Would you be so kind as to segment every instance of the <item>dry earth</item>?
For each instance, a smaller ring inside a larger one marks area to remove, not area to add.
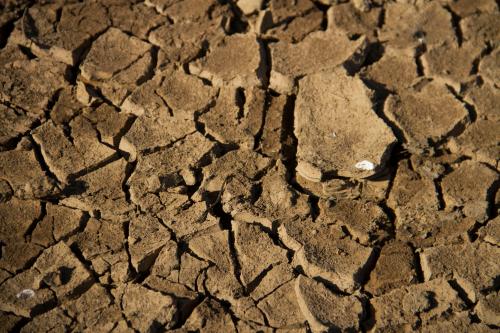
[[[38,1],[2,0],[0,8],[0,331],[43,332],[409,332],[498,332],[500,325],[500,204],[499,183],[500,134],[500,14],[498,1],[492,0],[154,0]]]

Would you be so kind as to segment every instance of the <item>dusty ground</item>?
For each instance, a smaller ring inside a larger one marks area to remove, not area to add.
[[[496,0],[354,0],[350,1],[322,0],[158,0],[42,1],[2,0],[0,6],[0,332],[139,332],[173,330],[180,332],[352,332],[495,332],[500,328],[500,201],[499,188],[500,126],[500,12]]]

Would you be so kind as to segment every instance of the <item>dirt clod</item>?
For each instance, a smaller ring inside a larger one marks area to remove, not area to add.
[[[500,167],[499,1],[491,0],[149,0],[52,1],[0,0],[0,332],[179,332],[302,333],[315,332],[492,332],[499,329],[499,309]]]
[[[320,181],[330,174],[346,177],[361,178],[371,176],[384,169],[391,148],[396,140],[390,129],[373,111],[369,91],[359,79],[350,77],[342,70],[337,70],[331,73],[322,73],[309,75],[300,81],[296,105],[297,112],[294,125],[294,131],[298,140],[297,151],[297,172],[304,177],[316,181]],[[343,149],[347,146],[352,147],[347,151]]]

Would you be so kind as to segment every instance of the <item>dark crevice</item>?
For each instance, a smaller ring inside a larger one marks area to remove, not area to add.
[[[452,288],[456,291],[459,297],[464,303],[466,305],[467,309],[471,310],[474,306],[474,302],[471,301],[465,291],[456,280],[449,280],[448,282]]]
[[[467,231],[467,234],[471,243],[475,242],[479,237],[479,230],[487,225],[487,222],[483,223],[478,222],[476,221],[470,230]],[[491,244],[495,246],[497,245],[493,244]],[[485,241],[488,243],[490,242]]]
[[[264,76],[266,79],[264,83],[264,87],[263,88],[267,91],[269,84],[270,79],[271,77],[272,63],[272,59],[271,52],[269,46],[269,41],[264,39],[259,39],[260,52],[261,56],[261,62],[259,67],[265,69],[265,73]]]
[[[152,78],[154,77],[156,68],[157,67],[158,55],[159,48],[155,46],[152,46],[151,51],[151,62],[148,67],[148,68],[145,73],[142,77],[138,78],[136,83],[137,85],[141,85],[148,81]],[[142,59],[143,55],[140,59]]]
[[[422,63],[421,56],[421,54],[416,54],[415,57],[415,62],[417,71],[417,75],[418,77],[422,77],[425,76],[424,67]]]
[[[407,244],[412,248],[414,255],[414,264],[416,276],[419,283],[421,283],[425,282],[424,275],[422,268],[421,261],[421,257],[419,253],[418,253],[416,249],[412,244]]]
[[[42,119],[38,118],[32,121],[32,123],[26,131],[18,134],[17,135],[1,145],[0,146],[0,152],[3,151],[12,150],[16,148],[23,138],[24,138],[32,131],[38,127],[42,124]],[[22,116],[27,116],[28,114],[24,109],[16,107],[5,101],[3,101],[0,103],[13,110],[17,115]]]
[[[19,50],[30,60],[36,59],[38,57],[34,54],[33,54],[31,50],[27,47],[22,45],[18,45]]]
[[[452,26],[456,36],[459,48],[462,44],[463,39],[463,35],[461,30],[460,23],[461,18],[448,6],[443,7],[450,13]]]
[[[475,122],[477,119],[477,112],[474,106],[474,105],[471,104],[465,101],[461,95],[451,87],[447,86],[449,91],[453,94],[456,99],[461,102],[466,109],[467,110],[470,122]],[[466,129],[464,128],[463,127],[462,131]]]
[[[62,123],[61,128],[66,139],[73,145],[74,143],[74,139],[72,135],[72,128],[70,124],[63,124]],[[100,143],[100,140],[99,141]]]
[[[33,136],[29,136],[30,141],[32,145],[35,156],[35,157],[39,163],[42,169],[49,178],[50,179],[51,179],[58,187],[61,182],[50,169],[42,155],[41,148],[32,137]]]
[[[470,238],[471,242],[473,242],[477,240],[479,236],[478,233],[480,229],[485,227],[494,219],[498,216],[498,208],[495,204],[495,198],[497,194],[500,189],[500,179],[497,179],[487,191],[487,196],[486,200],[488,203],[488,205],[486,214],[488,218],[487,222],[482,223],[478,221],[475,223],[473,227],[469,230],[468,234]],[[494,169],[488,166],[491,170],[495,171]],[[495,245],[497,244],[492,244]]]
[[[272,270],[273,266],[274,265],[270,265],[265,269],[252,281],[246,286],[245,293],[246,295],[250,295],[260,284],[265,276],[266,276],[268,272]]]
[[[167,101],[159,94],[155,91],[154,92],[154,93],[162,102],[168,113],[170,117],[172,117],[174,116],[172,108],[168,105]]]
[[[320,24],[320,30],[323,31],[327,31],[328,27],[328,16],[326,11],[323,11],[323,15],[322,20]]]
[[[79,248],[77,243],[76,242],[72,244],[71,243],[70,248],[71,250],[73,255],[81,262],[92,275],[93,277],[93,281],[99,281],[99,274],[93,270],[92,266],[92,262],[84,256],[80,248]],[[85,290],[79,293],[83,294],[83,292],[89,289],[92,285],[92,283],[91,283],[84,286]]]
[[[162,146],[158,146],[151,148],[144,149],[144,150],[140,152],[142,156],[145,156],[153,154],[158,152],[167,150],[182,141],[186,139],[188,136],[193,134],[195,132],[191,132],[171,142],[166,145]]]
[[[432,140],[429,140],[433,150],[435,150],[439,148],[443,145],[451,138],[460,136],[466,129],[469,124],[473,122],[477,117],[477,115],[474,107],[464,101],[459,95],[451,86],[447,86],[448,90],[454,95],[456,99],[460,101],[464,106],[468,112],[468,115],[461,121],[457,122],[451,130],[436,141]]]
[[[234,274],[237,280],[241,286],[245,286],[244,285],[241,280],[241,263],[239,262],[239,258],[238,253],[235,246],[235,236],[234,231],[231,224],[228,235],[229,251],[231,256],[231,260],[234,268]]]
[[[375,324],[375,310],[367,297],[362,299],[363,307],[364,311],[362,320],[360,322],[360,327],[362,332],[371,332]]]
[[[479,66],[482,59],[487,56],[491,54],[495,48],[493,47],[489,41],[486,42],[486,47],[482,50],[481,54],[475,59],[474,59],[472,67],[470,73],[470,75],[474,75],[478,74],[479,70]]]
[[[481,291],[481,292],[483,295],[487,295],[492,293],[496,293],[500,292],[500,277],[498,274],[497,276],[493,278],[492,284],[488,287],[482,290]]]
[[[113,71],[113,76],[115,76],[124,72],[130,69],[146,57],[148,53],[151,53],[152,60],[150,66],[143,77],[137,79],[136,84],[139,85],[147,81],[150,77],[147,75],[152,75],[151,70],[154,70],[154,67],[152,65],[154,58],[156,57],[158,48],[156,47],[152,47],[151,49],[140,55],[135,59],[123,67],[118,69],[114,72]]]
[[[128,261],[128,267],[130,273],[131,271],[131,278],[133,279],[137,276],[137,272],[132,264],[132,258],[129,246],[128,238],[129,240],[130,221],[126,221],[128,222],[123,223],[124,235],[125,242],[124,243],[125,252],[127,253]]]
[[[209,204],[209,207],[211,207],[210,212],[213,215],[219,218],[219,224],[222,230],[229,230],[231,229],[232,219],[231,215],[227,213],[223,210],[222,204],[219,202],[215,201],[214,203]]]
[[[386,11],[384,7],[382,7],[381,10],[378,22],[377,21],[377,26],[380,30],[385,25],[385,21]]]
[[[289,279],[291,280],[286,280],[282,282],[267,293],[262,296],[254,302],[258,303],[267,297],[272,294],[281,287],[286,284],[292,280],[297,276],[300,274],[304,273],[302,272],[297,272],[295,269],[293,273],[294,276]]]
[[[166,18],[167,22],[171,25],[175,24],[174,20],[171,16],[166,13],[163,14],[159,13],[160,14]]]
[[[434,182],[436,196],[438,203],[438,209],[440,210],[444,210],[446,206],[443,195],[443,192],[441,186],[441,178],[437,179],[435,179]]]
[[[271,59],[270,50],[267,42],[261,39],[258,39],[260,58],[259,65],[256,72],[258,77],[261,81],[264,89],[265,89],[269,86],[271,69],[272,64]]]
[[[263,88],[266,90],[263,107],[261,122],[259,130],[255,136],[254,141],[254,150],[263,155],[269,157],[262,150],[261,143],[262,145],[262,139],[266,125],[269,109],[272,103],[272,99],[280,95],[276,93],[269,89],[269,80],[268,80]],[[272,60],[269,47],[269,41],[263,41],[264,48],[265,52],[265,56],[267,60],[267,67],[266,78],[270,79],[271,74]],[[280,142],[282,142],[282,138],[280,138]]]
[[[283,117],[281,138],[282,146],[281,157],[284,165],[293,182],[295,178],[295,171],[297,164],[296,156],[297,144],[297,139],[294,133],[294,114],[296,95],[291,95],[287,96],[287,100],[283,112]]]
[[[272,229],[271,229],[257,222],[251,224],[258,226],[260,230],[261,231],[267,235],[272,241],[274,245],[279,247],[287,251],[287,256],[290,260],[293,256],[293,251],[288,248],[288,247],[284,245],[279,236],[278,230],[279,224],[274,221],[273,220],[273,224]]]
[[[212,86],[212,82],[206,78],[202,78],[194,74],[192,74],[189,68],[189,64],[205,57],[209,51],[209,42],[206,40],[204,40],[200,42],[200,46],[201,46],[197,54],[193,56],[188,59],[182,64],[182,68],[186,74],[195,76],[202,81],[205,85]]]
[[[125,175],[123,179],[122,186],[122,191],[124,192],[127,203],[132,204],[130,190],[130,184],[128,184],[128,182],[135,170],[137,165],[137,161],[133,161],[135,162],[131,162],[127,163],[125,170]]]
[[[396,238],[395,224],[396,215],[392,207],[387,206],[387,199],[392,189],[399,162],[410,157],[409,152],[403,147],[404,137],[402,131],[384,115],[384,104],[387,98],[392,92],[377,83],[364,79],[366,85],[375,91],[373,104],[374,112],[395,132],[399,142],[392,148],[383,175],[389,179],[385,199],[378,203],[390,221],[389,237],[378,244],[363,272],[357,277],[364,285],[375,266],[380,254],[381,246]],[[283,117],[280,157],[286,168],[290,185],[299,192],[308,194],[312,220],[316,220],[319,214],[319,198],[300,186],[295,180],[297,160],[297,139],[294,133],[294,111],[296,95],[290,95],[287,99]],[[235,246],[235,239],[231,215],[224,211],[221,201],[222,190],[204,197],[208,206],[205,216],[210,213],[219,218],[221,228],[229,231],[229,247],[236,277],[242,286],[240,274],[241,266]],[[270,101],[273,92],[269,90],[268,81],[272,64],[268,44],[271,40],[260,40],[263,53],[261,67],[265,73],[263,87],[266,93],[260,128],[255,136],[254,150],[259,151]],[[189,308],[181,308],[181,318],[173,328],[181,328],[196,306],[208,297],[216,299],[230,315],[235,325],[239,321],[230,302],[207,295],[199,295]],[[212,102],[211,106],[195,115],[195,129],[221,148],[221,155],[239,146],[220,144],[214,137],[206,133],[205,126],[198,117],[216,104]],[[236,0],[228,2],[235,16],[228,33],[248,31],[247,20],[236,6]],[[362,332],[373,328],[374,310],[368,299],[372,294],[362,298],[364,314],[361,320]],[[125,247],[129,262],[129,268],[135,278],[133,282],[142,283],[150,275],[151,271],[137,273],[132,266],[128,242],[129,226],[128,222],[124,225],[125,239]],[[383,54],[383,45],[379,43],[370,44],[370,50],[362,67],[369,66],[380,60]],[[127,201],[131,205],[128,181],[137,166],[137,161],[126,163],[125,176],[121,185]],[[498,181],[488,191],[488,213],[490,220],[496,216],[495,195],[499,185]],[[246,288],[245,295],[251,294],[274,267],[271,265],[262,271]],[[49,177],[57,179],[45,162],[41,153],[41,147],[35,143],[32,137],[27,136],[33,143],[33,148],[42,168]],[[146,74],[139,81],[140,85],[149,80],[155,75],[158,59],[158,47],[153,47],[153,61]],[[456,279],[449,282],[466,304],[469,310],[473,309],[474,305]],[[450,8],[446,7],[452,17],[452,22],[457,38],[460,46],[463,38],[460,28],[460,18]],[[476,121],[477,115],[474,106],[466,103],[458,92],[452,91],[455,96],[468,110],[470,122]],[[245,102],[244,89],[237,89],[238,119],[243,119]],[[38,223],[45,217],[46,212],[45,205],[52,199],[48,198],[42,204],[42,211],[39,217],[33,221],[25,235],[28,239]],[[415,261],[414,265],[419,282],[425,282],[418,251],[412,246]],[[0,32],[0,49],[6,45],[6,36],[15,28],[12,20]],[[131,128],[136,118],[132,116],[113,142],[117,148],[121,139]],[[281,242],[275,225],[272,230],[258,225],[267,233],[276,245],[286,248]],[[460,135],[468,124],[460,124],[435,145],[443,144],[452,136]],[[74,176],[76,178],[96,170],[118,159],[117,155]],[[492,52],[493,48],[489,44],[482,55],[473,62],[471,75],[477,75],[481,58]],[[196,185],[186,187],[189,197],[198,191],[201,184],[202,174],[198,168]],[[424,69],[420,57],[425,48],[423,44],[420,52],[415,57],[418,76],[425,76]],[[348,295],[327,280],[316,278],[329,289],[341,295]],[[441,177],[435,183],[440,209],[444,209],[443,195],[440,186]],[[469,233],[472,242],[478,238],[478,230],[487,224],[476,223]],[[92,263],[85,259],[80,251],[73,244],[72,249],[76,257],[90,268]],[[315,2],[318,8],[324,12],[321,29],[326,30],[328,24],[325,12],[329,7]],[[184,137],[168,145],[155,148],[142,152],[146,155],[170,148]],[[86,212],[77,232],[82,232],[91,216]],[[186,252],[199,259],[204,261],[189,250],[188,244],[181,240],[179,245]],[[105,30],[86,44],[80,59],[82,62],[93,41]],[[385,23],[385,9],[382,8],[377,27],[382,28]],[[70,80],[74,85],[79,71],[78,64],[73,67],[73,75]],[[24,133],[9,142],[8,147],[14,148],[21,139]],[[209,46],[206,40],[197,58],[205,56]],[[23,318],[14,331],[19,330],[30,320]],[[203,279],[203,273],[196,278],[196,289],[203,284],[199,279]],[[69,140],[73,141],[71,135],[71,128],[67,127],[64,131]],[[30,58],[36,57],[25,47],[22,51]],[[174,115],[165,100],[160,96],[171,115]],[[56,95],[47,108],[52,108],[57,99]],[[470,314],[474,322],[481,322],[476,315]],[[268,7],[269,0],[265,0],[262,7]],[[265,324],[269,326],[268,319],[263,315]],[[189,74],[187,62],[183,68]],[[210,81],[202,79],[205,84],[211,85]],[[98,275],[91,269],[97,282]],[[41,123],[37,121],[34,127],[38,127]],[[127,319],[127,325],[131,328],[131,323]],[[143,213],[138,207],[136,212]],[[285,20],[279,24],[288,24]],[[256,193],[255,200],[261,194]],[[259,177],[265,176],[266,170]],[[292,251],[288,250],[290,259]],[[282,284],[269,293],[282,286]]]
[[[43,111],[44,111],[44,115],[47,120],[51,119],[50,113],[54,108],[60,97],[63,90],[64,89],[58,89],[49,99],[46,106]]]
[[[46,203],[42,201],[43,202],[40,202],[41,211],[39,216],[36,219],[35,218],[27,229],[24,235],[26,241],[29,242],[31,241],[31,236],[34,230],[38,224],[39,223],[44,219],[47,213],[46,207]]]
[[[326,13],[330,7],[330,5],[322,3],[317,0],[312,0],[313,4],[314,2],[315,7],[321,11]],[[294,1],[292,2],[296,2],[298,1]]]
[[[474,76],[472,75],[477,75],[479,70],[479,65],[482,58],[483,57],[479,56],[473,60],[471,69],[469,73],[469,75]]]
[[[397,166],[398,162],[403,159],[408,157],[409,155],[403,145],[406,141],[403,131],[392,121],[387,117],[384,111],[384,107],[387,99],[390,95],[390,92],[382,85],[366,78],[362,78],[363,82],[371,89],[374,91],[372,100],[373,106],[373,110],[384,122],[392,131],[397,138],[397,142],[396,142],[385,150],[384,155],[381,160],[386,162],[382,166],[388,167]],[[381,173],[377,173],[374,177],[379,177]],[[380,172],[384,172],[384,170],[380,170]]]
[[[258,151],[260,151],[260,145],[262,138],[265,126],[267,116],[268,112],[271,102],[271,98],[272,98],[269,92],[267,91],[265,95],[265,99],[264,102],[262,115],[260,127],[257,133],[254,138],[254,145],[253,150]]]
[[[500,194],[500,179],[497,179],[488,190],[487,193],[488,210],[487,212],[488,216],[492,219],[496,218],[498,215],[499,210],[497,206],[496,207],[495,197]],[[486,165],[489,168],[494,171],[496,170],[493,167]]]
[[[292,14],[288,16],[283,18],[281,21],[277,22],[272,22],[274,23],[271,29],[284,27],[283,31],[287,29],[289,24],[293,22],[296,18],[304,17],[311,13],[315,10],[314,8],[310,8],[309,10],[303,12],[297,13],[297,15]]]
[[[342,296],[350,296],[350,294],[341,290],[341,289],[330,281],[324,278],[317,276],[315,277],[313,277],[313,279],[323,284],[327,289],[331,291],[335,294]]]
[[[110,26],[85,41],[75,52],[74,66],[70,68],[72,74],[68,80],[72,85],[76,85],[77,78],[79,73],[79,68],[87,56],[90,51],[92,45],[99,37],[107,32],[111,26]]]
[[[80,219],[78,228],[71,233],[63,237],[62,240],[67,240],[73,236],[84,231],[91,217],[89,213],[89,212],[84,211]]]
[[[241,265],[238,259],[238,255],[237,251],[235,247],[235,237],[233,228],[232,223],[232,219],[231,215],[225,212],[220,201],[224,188],[222,188],[217,195],[214,201],[208,205],[207,214],[210,210],[210,213],[219,219],[219,225],[222,230],[228,230],[228,245],[232,263],[233,264],[235,277],[242,287],[244,285],[241,280],[240,274],[241,270]],[[206,217],[204,215],[203,219]],[[226,180],[223,186],[224,187]]]
[[[246,101],[245,92],[245,88],[240,87],[236,89],[235,94],[235,101],[236,105],[238,108],[238,114],[236,115],[236,119],[237,119],[239,123],[245,116],[245,110],[244,112]]]
[[[363,35],[358,33],[354,33],[348,36],[349,40],[354,41],[355,41],[362,37]],[[353,76],[356,73],[352,73]],[[364,65],[360,66],[363,67],[363,66]]]
[[[152,44],[149,41],[149,36],[153,30],[154,30],[161,27],[163,24],[163,22],[160,22],[155,25],[151,26],[145,33],[145,39],[142,39],[146,42],[150,44]],[[168,20],[168,17],[166,17],[167,23],[172,24],[174,23]],[[139,38],[136,36],[135,36],[135,37]]]
[[[115,303],[118,304],[122,312],[122,318],[125,322],[129,330],[135,333],[140,333],[139,331],[134,328],[129,318],[125,315],[124,311],[123,302],[123,297],[119,302]],[[160,331],[162,330],[159,331],[162,333],[164,333]]]
[[[194,117],[195,127],[197,131],[203,135],[208,138],[209,135],[207,133],[205,128],[205,124],[200,120],[200,117],[204,114],[208,112],[210,112],[211,109],[215,107],[219,96],[220,91],[217,91],[216,97],[215,95],[213,99],[203,110],[200,110],[194,113]],[[211,137],[210,140],[213,141],[217,142],[218,141],[214,139],[216,138]]]
[[[476,313],[470,312],[469,313],[469,318],[471,322],[471,323],[476,324],[482,323],[482,322]],[[494,326],[486,324],[485,326],[486,326],[494,330],[499,331],[500,329],[500,327],[496,326]]]
[[[170,329],[174,330],[177,329],[181,329],[192,313],[196,307],[202,303],[206,298],[206,296],[202,294],[198,294],[194,300],[184,298],[174,294],[168,295],[175,298],[177,302],[179,312],[177,313],[177,317],[175,325]],[[154,291],[158,292],[158,290],[152,289]]]
[[[360,284],[360,286],[364,286],[368,281],[371,273],[375,267],[378,260],[380,256],[381,249],[378,247],[374,247],[373,250],[365,264],[356,272],[354,276],[354,280]]]
[[[363,68],[374,64],[380,60],[383,57],[384,53],[384,45],[380,42],[371,42],[368,46],[366,57],[361,67]]]
[[[80,82],[84,84],[85,88],[91,97],[96,99],[100,102],[103,102],[107,104],[112,105],[116,107],[120,107],[116,105],[115,105],[112,101],[105,97],[100,89],[96,86],[94,86],[86,82],[80,81]],[[124,100],[129,96],[127,96],[122,100]]]
[[[229,35],[237,33],[243,33],[248,31],[248,24],[243,16],[243,14],[237,5],[232,1],[224,1],[225,4],[229,6],[230,9],[233,14],[232,19],[229,19],[229,23],[227,17],[223,17],[221,24],[225,29],[226,33]],[[212,6],[209,10],[209,17],[213,20],[213,11],[217,6]]]
[[[390,241],[396,238],[396,215],[393,209],[387,205],[386,200],[385,199],[384,201],[379,203],[379,206],[386,215],[388,219],[388,224],[383,226],[383,229],[388,232],[389,236],[381,241],[379,245],[383,246]],[[391,177],[391,183],[394,178],[395,177]],[[389,188],[387,192],[388,194],[389,192]]]
[[[79,172],[72,174],[69,178],[70,181],[73,181],[81,177],[91,173],[112,163],[120,159],[121,157],[118,153],[114,153],[114,154],[107,158],[91,166],[86,168]]]
[[[186,191],[186,196],[187,194],[189,198],[192,199],[192,196],[199,190],[203,180],[203,173],[201,169],[199,168],[196,169],[192,171],[195,176],[196,181],[194,185],[186,185],[187,190]]]
[[[113,149],[118,149],[118,150],[123,157],[128,160],[131,158],[131,152],[128,152],[120,149],[120,145],[122,138],[126,135],[133,125],[137,117],[133,115],[129,115],[129,117],[125,123],[125,124],[116,135],[113,139]]]
[[[319,197],[313,195],[309,195],[309,199],[310,211],[311,217],[313,221],[317,221],[316,220],[320,214],[319,201]]]
[[[139,284],[145,287],[148,285],[144,283],[147,278],[151,276],[153,267],[156,260],[160,252],[163,247],[159,249],[158,249],[156,254],[155,254],[151,264],[147,269],[142,271],[138,271],[137,273],[132,280],[134,284]],[[155,291],[163,293],[159,290],[155,290]]]
[[[63,8],[61,7],[62,8],[57,8],[56,12],[55,25],[55,31],[59,31],[59,26],[62,14]]]
[[[21,332],[22,328],[26,325],[31,321],[31,318],[20,317],[14,314],[12,314],[19,318],[19,320],[12,328],[10,332]]]
[[[0,50],[1,50],[6,46],[8,39],[10,35],[13,31],[15,27],[15,19],[13,19],[6,23],[2,26],[0,28]]]

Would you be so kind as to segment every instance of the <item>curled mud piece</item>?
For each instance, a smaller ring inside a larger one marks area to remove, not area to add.
[[[337,66],[343,66],[350,72],[355,72],[364,61],[367,49],[367,44],[366,39],[362,37],[354,41],[349,40],[346,36],[328,31],[326,32],[321,31],[312,33],[299,43],[295,44],[284,42],[279,42],[270,46],[270,50],[273,63],[271,69],[270,88],[280,93],[290,93],[296,91],[296,79],[305,75],[325,71],[332,72]]]
[[[383,170],[391,149],[396,140],[391,130],[373,110],[369,91],[359,78],[348,76],[344,70],[338,69],[330,73],[321,73],[309,75],[300,80],[296,106],[294,131],[298,140],[297,151],[297,171],[301,176],[314,181],[320,181],[331,175],[346,177],[361,178],[372,176]]]
[[[114,28],[110,28],[95,41],[85,59],[80,66],[81,76],[82,81],[100,89],[103,95],[117,106],[121,105],[126,97],[131,93],[136,86],[141,84],[149,73],[152,61],[151,45],[135,37],[130,36],[118,29]],[[107,56],[111,53],[112,57]]]
[[[448,136],[452,136],[469,122],[469,115],[463,103],[456,99],[444,84],[434,81],[430,82],[422,81],[420,85],[403,90],[397,95],[391,95],[386,102],[385,109],[387,117],[401,129],[407,141],[408,147],[418,149],[426,148],[433,144],[438,142]]]
[[[236,34],[234,35],[225,37],[222,41],[215,45],[205,57],[189,64],[189,68],[190,72],[210,81],[216,86],[220,86],[225,83],[237,87],[241,86],[246,87],[261,85],[265,79],[264,54],[261,44],[257,37],[250,34]]]
[[[80,60],[83,52],[90,43],[90,41],[109,27],[110,22],[106,8],[99,3],[75,3],[64,6],[57,4],[50,6],[36,5],[25,11],[22,18],[16,26],[12,34],[12,41],[29,48],[36,56],[51,58],[72,66],[76,65]]]

